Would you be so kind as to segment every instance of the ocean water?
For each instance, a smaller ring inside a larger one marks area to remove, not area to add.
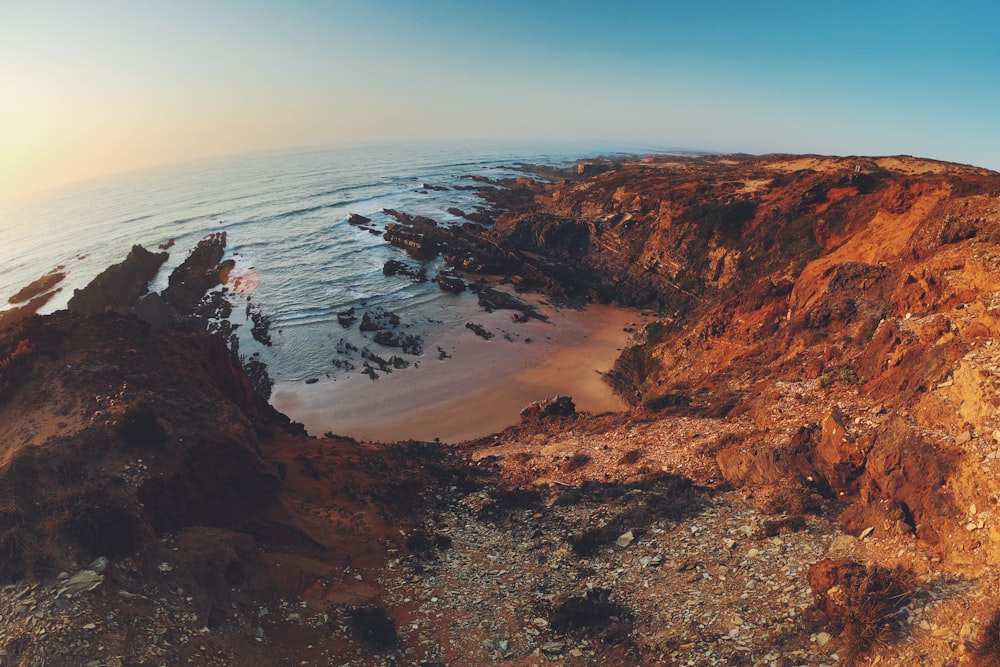
[[[249,324],[239,327],[242,353],[259,352],[276,380],[288,382],[337,374],[333,361],[342,338],[359,347],[367,345],[386,358],[400,352],[376,346],[338,323],[336,313],[354,306],[360,312],[380,307],[394,311],[432,346],[435,328],[448,325],[446,303],[475,297],[443,294],[433,282],[415,284],[403,277],[382,275],[383,263],[392,258],[418,264],[379,237],[346,222],[352,211],[372,218],[374,227],[382,228],[392,220],[382,212],[385,207],[431,217],[446,225],[464,222],[445,211],[452,206],[468,212],[483,204],[474,191],[455,188],[477,184],[468,175],[502,178],[523,175],[516,162],[564,165],[599,155],[652,152],[641,147],[517,144],[441,144],[393,146],[373,145],[271,153],[207,161],[143,171],[63,188],[0,210],[0,303],[32,280],[61,264],[69,272],[60,292],[41,312],[64,308],[74,288],[82,287],[108,265],[123,259],[134,243],[153,250],[173,239],[170,258],[150,287],[155,290],[165,287],[168,274],[210,232],[227,231],[227,257],[236,260],[235,275],[242,278],[233,322],[241,321],[241,305],[247,297],[271,317],[273,346],[265,349],[250,338]],[[423,263],[431,279],[442,265],[436,260]]]

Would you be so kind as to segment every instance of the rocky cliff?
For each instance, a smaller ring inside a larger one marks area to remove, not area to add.
[[[874,159],[771,156],[760,158],[651,159],[617,166],[595,177],[539,186],[531,210],[504,213],[490,232],[518,248],[569,263],[587,274],[596,296],[656,309],[661,315],[621,357],[611,378],[616,388],[636,406],[709,415],[751,416],[754,427],[717,453],[721,474],[735,485],[781,485],[784,494],[800,484],[853,503],[844,516],[844,527],[857,533],[872,524],[914,535],[955,561],[991,564],[996,550],[972,548],[965,511],[992,484],[980,478],[983,452],[996,449],[991,348],[998,331],[992,312],[1000,270],[1000,176],[984,170],[904,157]],[[805,430],[776,438],[773,408],[783,392],[818,388]]]
[[[457,446],[412,442],[377,446],[336,438],[311,438],[261,400],[223,337],[169,327],[132,307],[143,289],[80,313],[9,317],[0,336],[0,640],[4,665],[287,664],[422,665],[541,664],[997,664],[997,566],[1000,546],[997,397],[1000,173],[909,157],[721,156],[592,162],[570,171],[525,167],[541,178],[478,184],[493,210],[456,229],[397,212],[385,238],[418,259],[442,253],[458,281],[505,280],[573,306],[595,299],[646,309],[652,320],[623,352],[609,380],[634,407],[621,414],[577,415],[571,399],[557,399],[525,409],[520,426]],[[162,297],[173,311],[190,311],[205,290],[227,279],[210,242]]]

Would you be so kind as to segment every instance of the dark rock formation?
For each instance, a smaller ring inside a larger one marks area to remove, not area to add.
[[[490,340],[494,338],[494,334],[478,323],[467,322],[464,327],[468,329],[484,340]]]
[[[557,396],[555,397],[534,402],[530,404],[520,411],[520,417],[523,422],[535,421],[553,417],[574,417],[576,414],[576,407],[571,397],[567,396]]]
[[[463,218],[487,227],[494,223],[494,218],[487,212],[481,209],[467,213],[456,207],[448,207],[447,212],[454,216]]]
[[[584,176],[594,176],[601,174],[614,168],[615,164],[604,160],[598,161],[582,161],[577,164],[576,170],[577,174]]]
[[[426,267],[413,268],[405,263],[397,260],[388,260],[383,267],[383,275],[390,276],[401,275],[409,278],[416,283],[422,283],[427,281],[427,271]]]
[[[345,328],[350,328],[357,319],[355,307],[350,307],[352,308],[337,312],[338,323]]]
[[[364,225],[371,222],[371,219],[365,216],[355,213],[350,213],[348,220],[349,224],[358,226],[360,225]]]
[[[164,330],[172,328],[177,324],[178,317],[175,310],[165,301],[159,293],[154,292],[146,295],[137,302],[132,310],[140,319],[148,323],[156,330]]]
[[[76,290],[68,303],[68,310],[79,313],[99,313],[107,310],[123,312],[131,308],[141,296],[148,292],[148,285],[168,257],[168,253],[152,253],[139,245],[135,245],[124,261],[109,267],[102,272],[84,288]]]
[[[226,282],[228,274],[236,264],[231,260],[222,262],[226,241],[226,232],[221,232],[211,235],[200,241],[188,257],[170,275],[167,288],[163,290],[162,297],[182,318],[190,316],[198,303],[210,289]]]
[[[379,307],[372,311],[367,311],[363,314],[360,329],[363,332],[373,332],[395,328],[401,326],[401,320],[397,314]]]
[[[536,308],[512,295],[494,288],[483,286],[477,286],[472,289],[477,292],[479,305],[487,311],[502,310],[516,310],[524,316],[524,320],[532,317],[545,321],[546,317],[538,312]]]
[[[392,224],[387,227],[383,235],[386,241],[393,245],[402,249],[413,258],[421,260],[428,260],[437,257],[440,253],[450,235],[445,231],[440,229],[435,225],[418,225],[412,223],[408,225],[400,224]]]
[[[251,334],[253,338],[262,344],[268,346],[272,346],[273,342],[270,333],[271,319],[257,306],[252,305],[248,298],[247,307],[247,313],[252,323]]]
[[[412,216],[404,212],[393,209],[383,209],[383,213],[395,219],[401,224],[407,226],[414,226],[422,228],[431,227],[437,227],[438,223],[434,220],[425,216]]]
[[[418,355],[422,353],[423,347],[423,340],[420,336],[397,331],[381,330],[375,333],[373,340],[377,343],[384,346],[401,348],[405,353],[413,355]]]
[[[46,274],[27,285],[9,298],[8,303],[13,304],[22,304],[31,300],[51,290],[66,277],[65,266],[59,266],[50,271]]]
[[[449,273],[439,272],[434,280],[442,291],[456,294],[463,292],[467,289],[466,283],[459,276]]]

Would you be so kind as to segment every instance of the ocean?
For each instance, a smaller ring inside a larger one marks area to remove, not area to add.
[[[435,331],[450,326],[468,310],[445,307],[461,299],[474,303],[474,295],[446,295],[432,282],[417,284],[401,276],[383,276],[383,264],[391,258],[416,263],[378,236],[346,222],[351,212],[372,218],[374,227],[381,228],[391,221],[382,209],[389,208],[432,218],[445,225],[464,222],[446,211],[453,206],[468,212],[484,204],[471,189],[458,189],[477,184],[469,176],[500,178],[523,175],[516,162],[567,166],[590,157],[654,152],[643,147],[602,146],[573,144],[450,144],[372,145],[279,152],[212,160],[141,171],[66,187],[0,209],[0,303],[31,281],[61,264],[68,274],[61,291],[41,312],[64,308],[74,289],[84,286],[105,267],[123,259],[134,243],[152,250],[173,240],[168,261],[150,287],[155,290],[165,287],[169,273],[207,233],[227,231],[227,257],[236,260],[235,275],[241,278],[234,323],[238,323],[246,297],[271,318],[272,347],[263,347],[251,339],[249,323],[239,327],[241,353],[258,353],[278,383],[291,383],[352,372],[335,363],[346,342],[388,356],[399,351],[380,349],[356,331],[340,326],[336,313],[354,307],[360,312],[381,307],[396,312],[427,345],[424,357],[433,353]],[[423,263],[431,279],[441,267],[441,259]]]

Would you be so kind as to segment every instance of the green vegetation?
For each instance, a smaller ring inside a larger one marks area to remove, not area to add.
[[[864,380],[851,365],[844,364],[831,371],[822,374],[819,379],[821,387],[828,388],[838,382],[845,385],[854,386],[863,384]]]
[[[788,247],[788,251],[792,257],[799,258],[812,259],[820,254],[820,248],[811,230],[809,230],[809,233],[791,242]]]
[[[705,281],[695,275],[682,271],[675,278],[676,286],[681,290],[687,293],[697,295],[702,295],[705,291]]]
[[[658,320],[648,323],[645,329],[646,335],[646,345],[650,347],[657,345],[663,341],[666,331],[666,326],[664,322]]]
[[[60,532],[73,544],[82,549],[85,557],[89,559],[98,556],[113,558],[134,554],[140,547],[140,522],[130,510],[116,500],[109,490],[95,485],[69,495],[64,502],[65,508],[60,521]]]

